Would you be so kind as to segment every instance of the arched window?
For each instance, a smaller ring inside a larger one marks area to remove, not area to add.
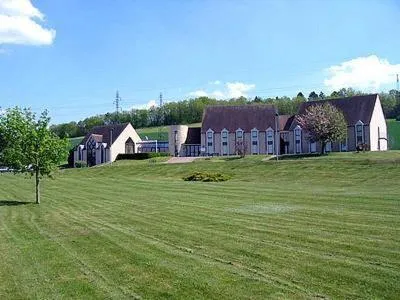
[[[227,129],[223,129],[221,132],[221,154],[224,155],[229,155],[229,133]]]
[[[356,146],[357,146],[364,143],[364,123],[360,120],[356,123],[355,130],[356,142]]]
[[[296,126],[296,128],[294,130],[294,135],[295,149],[295,153],[301,153],[302,151],[302,130],[300,126]]]
[[[214,131],[212,129],[208,129],[206,134],[207,146],[207,154],[209,155],[213,155],[214,153]]]
[[[252,154],[258,154],[259,152],[259,131],[255,128],[254,127],[251,131],[251,138],[252,150]]]
[[[266,131],[266,142],[267,154],[274,154],[275,149],[274,144],[274,130],[272,128],[268,128]]]
[[[128,138],[125,144],[125,153],[127,154],[131,154],[135,153],[135,145],[132,139],[130,138]]]

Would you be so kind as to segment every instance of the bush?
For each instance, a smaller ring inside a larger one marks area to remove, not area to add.
[[[76,161],[75,164],[75,168],[84,168],[88,166],[86,161]]]
[[[212,182],[220,182],[229,180],[232,177],[230,176],[225,174],[217,173],[197,172],[194,172],[194,173],[190,175],[183,178],[183,180],[188,181],[193,181]]]
[[[399,114],[396,118],[396,121],[400,121],[400,116]]]
[[[170,156],[170,154],[165,152],[156,152],[158,153],[152,152],[148,152],[150,153],[141,153],[123,154],[118,154],[117,158],[115,159],[120,160],[142,160],[159,157],[165,157]]]

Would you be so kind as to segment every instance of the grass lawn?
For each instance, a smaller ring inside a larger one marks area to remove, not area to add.
[[[300,299],[375,298],[398,299],[400,292],[400,152],[393,151],[384,153],[340,153],[318,158],[279,161],[263,161],[261,155],[242,159],[222,159],[200,160],[190,164],[176,165],[161,163],[165,158],[154,161],[124,161],[101,167],[60,171],[56,178],[43,181],[43,197],[41,206],[19,203],[34,200],[34,183],[29,177],[7,174],[0,174],[0,299],[88,299],[159,298],[182,299],[250,299]],[[230,181],[218,183],[185,182],[181,178],[193,171],[221,172],[233,176]]]
[[[387,121],[389,140],[389,145],[390,149],[393,149],[400,150],[400,121],[396,121],[395,119],[388,119]]]

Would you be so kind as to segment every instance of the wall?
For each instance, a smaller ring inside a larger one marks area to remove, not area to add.
[[[123,153],[125,153],[125,142],[130,138],[134,141],[135,145],[135,154],[137,151],[137,142],[141,141],[141,139],[131,124],[128,124],[126,128],[124,130],[117,138],[112,145],[110,149],[110,160],[108,161],[114,162],[118,154]]]
[[[387,140],[381,139],[379,141],[379,137],[383,137],[387,139],[387,127],[385,118],[383,112],[379,97],[378,95],[376,100],[374,109],[373,114],[371,118],[369,130],[370,148],[371,151],[380,151],[378,150],[384,151],[388,149]],[[379,129],[379,134],[377,133]]]
[[[169,153],[173,156],[175,156],[175,146],[179,156],[183,155],[182,146],[185,142],[187,137],[189,127],[185,125],[173,125],[169,127],[169,138],[168,136],[169,144]],[[175,138],[175,131],[176,133],[176,141]],[[202,135],[202,141],[203,139],[203,133]]]

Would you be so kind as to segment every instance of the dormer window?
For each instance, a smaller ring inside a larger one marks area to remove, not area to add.
[[[221,132],[221,145],[222,155],[228,155],[229,153],[229,134],[228,130],[224,129]]]
[[[302,151],[302,145],[301,141],[302,137],[302,130],[300,126],[296,126],[296,128],[294,130],[294,134],[295,148],[295,152],[297,153],[301,153]]]
[[[206,135],[207,137],[206,141],[207,145],[207,154],[209,155],[213,155],[214,153],[214,131],[210,129],[209,128]]]
[[[238,140],[242,140],[243,138],[243,130],[239,128],[236,132],[236,139]]]
[[[252,152],[252,154],[258,154],[259,152],[259,132],[255,127],[253,130],[252,128],[251,134]]]
[[[356,124],[355,128],[356,142],[356,146],[364,143],[364,124],[360,119]]]
[[[274,130],[272,128],[268,128],[266,132],[266,142],[267,154],[274,154]]]

